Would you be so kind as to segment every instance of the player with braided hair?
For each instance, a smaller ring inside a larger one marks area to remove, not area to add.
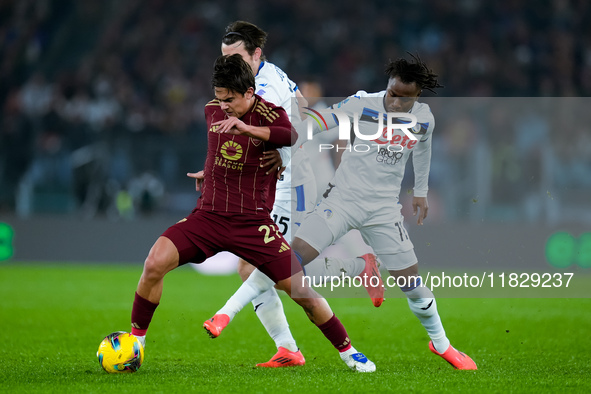
[[[404,83],[409,84],[414,82],[421,90],[425,89],[437,94],[437,93],[434,89],[444,87],[439,84],[437,79],[438,75],[434,73],[428,67],[420,58],[419,56],[409,53],[413,60],[412,63],[403,58],[400,58],[395,61],[390,61],[386,67],[385,72],[390,78],[397,77]]]
[[[397,284],[405,283],[400,288],[407,298],[410,309],[418,318],[430,337],[429,347],[432,352],[442,357],[456,369],[473,370],[478,368],[470,357],[454,348],[447,337],[437,310],[436,302],[432,291],[422,283],[418,273],[418,262],[413,245],[403,224],[399,194],[407,160],[412,153],[415,180],[413,202],[413,211],[420,226],[426,218],[428,210],[427,194],[434,118],[428,105],[418,101],[423,89],[434,92],[441,87],[435,73],[417,56],[411,54],[411,60],[398,59],[385,65],[388,78],[386,90],[376,93],[359,92],[332,106],[333,116],[324,116],[321,122],[311,122],[313,134],[337,127],[339,117],[335,116],[336,111],[346,114],[362,135],[380,136],[372,140],[372,148],[368,149],[364,139],[357,138],[350,142],[322,200],[301,225],[292,244],[292,249],[305,270],[306,276],[358,276],[363,272],[364,262],[358,259],[317,258],[320,253],[351,229],[358,229],[364,239],[373,249],[382,265],[386,267]],[[231,314],[250,301],[240,288],[217,314]],[[390,139],[386,127],[382,133],[375,129],[389,120],[400,125],[416,119],[416,124],[408,129],[394,128]],[[394,119],[387,117],[396,112]]]

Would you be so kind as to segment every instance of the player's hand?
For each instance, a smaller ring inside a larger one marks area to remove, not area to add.
[[[281,175],[285,169],[282,165],[282,160],[278,150],[269,151],[263,152],[263,156],[260,158],[261,162],[260,166],[261,168],[270,167],[266,173],[267,175],[274,171],[275,169],[279,168],[277,175],[277,179],[280,179]]]
[[[412,201],[413,209],[413,216],[417,216],[417,213],[419,213],[417,221],[418,226],[419,225],[423,225],[423,220],[427,217],[428,211],[428,204],[427,197],[413,197],[413,203]]]
[[[200,191],[201,190],[201,186],[204,180],[204,171],[202,170],[196,173],[187,173],[187,176],[195,179],[196,187],[196,191]]]
[[[219,121],[212,123],[212,126],[219,126],[216,131],[220,133],[226,133],[234,135],[240,135],[247,131],[247,125],[239,119],[235,117],[229,117],[229,118]]]

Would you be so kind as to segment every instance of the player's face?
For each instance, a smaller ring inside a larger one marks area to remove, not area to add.
[[[220,101],[221,108],[228,116],[240,118],[249,111],[252,104],[252,100],[254,92],[254,88],[249,88],[244,95],[230,90],[226,88],[221,88],[215,87],[214,89],[216,98]]]
[[[255,74],[257,69],[260,62],[260,55],[258,55],[261,49],[257,48],[257,49],[253,55],[249,54],[246,49],[243,41],[238,41],[235,43],[230,45],[222,44],[221,50],[223,55],[231,55],[238,54],[248,63]]]
[[[387,112],[409,112],[421,93],[421,89],[417,86],[415,82],[409,83],[404,83],[397,77],[390,78],[387,88],[384,104]]]

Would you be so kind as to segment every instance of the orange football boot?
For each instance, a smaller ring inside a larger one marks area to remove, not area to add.
[[[364,285],[371,299],[374,306],[377,307],[381,306],[384,300],[384,286],[380,272],[377,264],[377,260],[375,255],[371,254],[366,254],[359,257],[365,260],[365,268],[359,276],[363,279],[366,274],[368,279],[364,280]],[[371,286],[371,283],[376,281],[369,280],[373,277],[378,277],[378,286],[376,287]]]
[[[207,332],[211,338],[217,338],[221,333],[224,328],[229,324],[230,320],[229,316],[225,314],[215,314],[212,318],[204,322],[203,327]]]
[[[282,367],[301,366],[305,365],[305,360],[300,350],[293,352],[283,347],[279,347],[277,352],[268,362],[257,364],[257,367],[278,368]]]
[[[443,354],[438,352],[434,347],[431,340],[429,343],[429,349],[435,354],[441,357],[449,363],[454,369],[465,370],[477,370],[477,367],[475,363],[469,356],[450,345],[446,351]]]

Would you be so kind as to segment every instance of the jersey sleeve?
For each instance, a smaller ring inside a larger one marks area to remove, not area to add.
[[[317,109],[307,108],[304,112],[309,118],[297,125],[298,134],[306,133],[310,126],[313,135],[326,131],[339,126],[341,120],[345,117],[351,120],[356,114],[359,115],[363,108],[362,98],[368,94],[364,91],[359,91],[354,95],[350,96],[338,103],[333,105],[326,109]]]
[[[256,94],[260,96],[265,100],[280,106],[282,106],[284,99],[281,95],[281,92],[277,89],[275,85],[271,86],[270,84],[265,83],[263,84],[258,84]],[[264,84],[266,86],[260,86]]]
[[[428,181],[430,169],[432,136],[435,124],[433,115],[428,108],[423,111],[427,112],[422,116],[417,116],[418,122],[413,131],[419,140],[413,151],[412,156],[414,171],[415,182],[414,187],[414,197],[427,197],[428,189]]]
[[[285,81],[273,83],[266,86],[264,95],[261,96],[266,100],[281,106],[290,118],[292,117],[291,110],[291,105],[294,94],[293,88],[295,85],[284,73]],[[284,167],[288,165],[291,160],[291,150],[290,146],[285,146],[279,149],[278,150]]]
[[[298,134],[297,133],[290,122],[286,112],[282,107],[275,107],[269,109],[267,113],[263,117],[265,120],[262,125],[269,127],[270,133],[268,142],[278,146],[291,146],[296,142]]]
[[[207,124],[208,129],[214,121],[213,119],[216,115],[220,113],[221,109],[219,100],[215,99],[210,101],[205,105],[204,110],[205,119]]]
[[[263,68],[256,77],[256,82],[257,84],[255,93],[262,97],[263,99],[276,105],[284,108],[291,118],[291,110],[292,98],[295,97],[295,92],[297,89],[297,85],[289,78],[285,72],[275,65],[269,62],[266,62]]]

